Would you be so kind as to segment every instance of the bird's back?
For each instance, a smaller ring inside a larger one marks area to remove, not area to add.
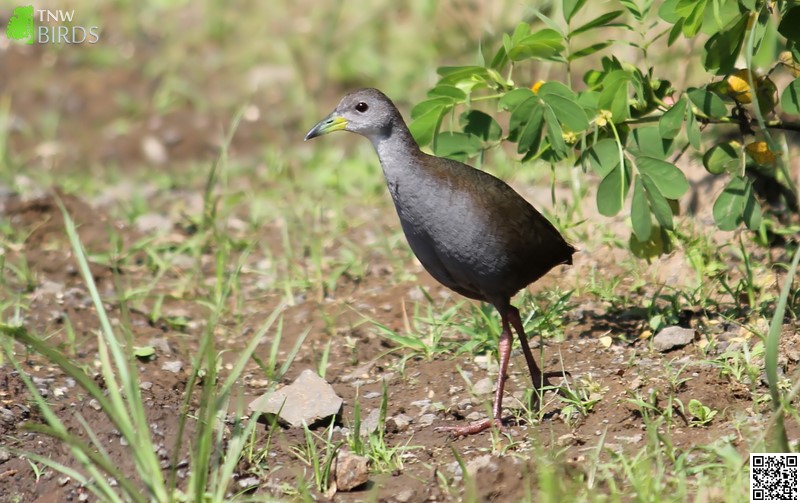
[[[570,264],[574,250],[547,219],[503,181],[489,174],[456,161],[432,156],[419,152],[417,157],[398,179],[387,181],[409,244],[425,268],[440,282],[465,296],[491,302],[506,300],[518,291],[542,276],[558,264]]]

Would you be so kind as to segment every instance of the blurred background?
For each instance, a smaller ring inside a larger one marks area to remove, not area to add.
[[[100,39],[96,44],[18,44],[0,36],[0,114],[8,121],[3,135],[4,183],[18,186],[28,178],[40,180],[57,171],[93,172],[98,177],[147,165],[171,166],[215,158],[224,131],[240,109],[244,118],[232,141],[231,154],[263,159],[270,155],[284,155],[300,145],[305,130],[332,108],[344,92],[360,87],[379,87],[394,99],[405,114],[435,82],[438,65],[475,63],[480,42],[496,47],[500,36],[524,19],[533,17],[532,9],[517,1],[380,1],[367,4],[346,1],[318,2],[199,1],[93,2],[80,0],[65,2],[38,2],[34,8],[74,12],[74,25],[99,27]],[[0,10],[1,26],[6,26],[13,6]],[[547,9],[549,1],[537,6]]]

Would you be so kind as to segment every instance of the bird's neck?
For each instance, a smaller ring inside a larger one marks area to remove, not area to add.
[[[419,147],[404,122],[400,120],[391,127],[386,129],[386,134],[379,135],[370,138],[377,153],[388,182],[405,174],[414,165],[410,161],[420,153]]]

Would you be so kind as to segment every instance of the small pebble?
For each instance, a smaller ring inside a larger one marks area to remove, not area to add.
[[[426,414],[424,414],[418,418],[417,422],[422,426],[430,426],[436,419],[436,414],[430,413]]]
[[[183,363],[180,361],[170,361],[164,363],[160,369],[174,373],[179,373],[182,368]]]

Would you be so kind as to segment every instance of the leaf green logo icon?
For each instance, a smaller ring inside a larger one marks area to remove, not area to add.
[[[13,14],[9,21],[6,31],[8,38],[14,40],[28,44],[34,44],[34,10],[32,5],[27,6],[21,6],[14,9]]]

